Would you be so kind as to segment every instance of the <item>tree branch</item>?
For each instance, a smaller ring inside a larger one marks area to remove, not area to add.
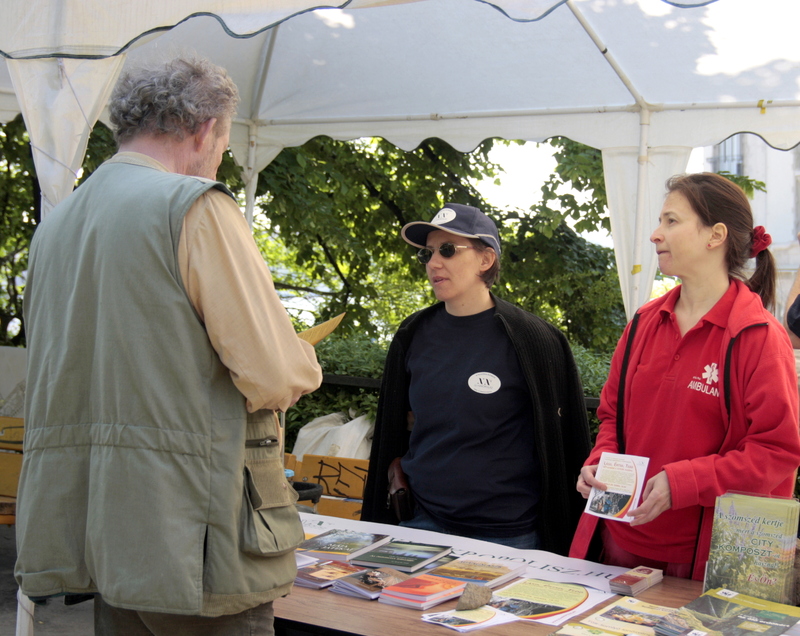
[[[335,258],[322,237],[317,233],[317,239],[327,259],[342,282],[344,286],[344,291],[347,297],[351,290],[351,285],[341,270]]]
[[[330,296],[334,297],[339,295],[340,292],[330,291],[323,291],[301,286],[292,285],[285,283],[274,281],[274,285],[276,289],[299,291],[317,295]]]

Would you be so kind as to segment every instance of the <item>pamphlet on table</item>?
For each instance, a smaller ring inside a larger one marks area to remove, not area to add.
[[[488,605],[496,609],[514,614],[520,619],[534,621],[552,625],[559,625],[587,611],[592,607],[609,599],[612,595],[579,585],[523,578],[495,591]]]
[[[507,612],[497,610],[488,606],[484,606],[473,610],[453,610],[445,612],[422,614],[423,621],[441,625],[460,632],[466,632],[498,625],[519,620],[516,616]]]

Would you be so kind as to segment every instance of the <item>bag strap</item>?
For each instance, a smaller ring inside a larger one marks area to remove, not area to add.
[[[618,450],[620,454],[625,454],[624,429],[624,401],[626,377],[632,345],[637,328],[640,314],[636,313],[632,319],[622,363],[619,382],[618,391],[616,417],[616,423]]]

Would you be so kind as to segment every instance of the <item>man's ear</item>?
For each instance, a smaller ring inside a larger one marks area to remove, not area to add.
[[[194,135],[196,148],[198,151],[204,145],[209,136],[213,137],[215,133],[214,129],[218,118],[211,118],[199,125],[197,130]]]

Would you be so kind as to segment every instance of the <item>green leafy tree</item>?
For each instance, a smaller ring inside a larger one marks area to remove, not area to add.
[[[318,321],[347,310],[350,329],[386,339],[406,315],[434,301],[423,269],[413,258],[414,251],[398,236],[404,223],[429,218],[448,200],[478,206],[499,221],[504,245],[499,295],[554,322],[587,347],[612,347],[625,322],[612,251],[586,242],[563,222],[569,216],[580,215],[583,208],[570,210],[575,198],[565,194],[558,200],[567,213],[540,206],[528,212],[497,210],[482,198],[472,183],[479,179],[501,179],[501,170],[487,158],[493,141],[488,140],[471,153],[460,153],[441,140],[429,139],[413,152],[405,152],[380,139],[340,142],[318,137],[300,148],[287,148],[262,172],[259,184],[260,206],[257,239],[275,274],[276,288],[287,294],[314,298]],[[602,163],[592,168],[601,176],[578,180],[577,168],[571,168],[573,184],[597,189],[602,186]],[[566,157],[577,147],[573,142],[563,141]],[[601,157],[587,148],[586,152],[596,163]],[[598,218],[605,199],[596,210]]]
[[[299,148],[286,148],[260,175],[258,194],[260,209],[257,238],[275,273],[276,286],[283,294],[311,297],[316,304],[318,321],[347,310],[349,326],[357,332],[385,338],[405,316],[434,300],[426,286],[424,270],[413,258],[414,250],[399,237],[400,229],[409,221],[429,218],[448,200],[479,206],[493,214],[493,210],[484,202],[471,182],[484,177],[494,177],[500,169],[488,160],[489,140],[472,153],[460,153],[438,139],[425,140],[414,152],[404,152],[382,139],[343,142],[317,137]],[[270,246],[278,238],[281,248]]]
[[[398,231],[408,221],[428,218],[448,200],[475,205],[501,221],[504,245],[502,283],[496,288],[500,295],[558,324],[573,338],[590,347],[604,346],[609,323],[607,306],[618,298],[613,277],[613,258],[610,252],[586,243],[563,225],[563,218],[551,219],[553,212],[540,207],[531,213],[501,212],[483,200],[473,184],[480,179],[499,179],[502,171],[487,158],[493,141],[489,139],[471,153],[460,153],[441,140],[429,139],[412,152],[405,152],[380,138],[343,142],[318,137],[299,148],[286,148],[260,175],[254,235],[273,272],[275,284],[296,319],[305,326],[347,310],[348,316],[341,333],[361,334],[386,340],[404,317],[435,300],[425,278],[425,270],[412,258],[415,250],[402,241]],[[4,228],[0,255],[2,343],[24,345],[24,331],[21,326],[21,302],[28,247],[38,216],[39,193],[23,122],[20,118],[1,127],[0,189]],[[110,131],[99,123],[90,137],[81,182],[116,150]],[[238,170],[229,154],[225,156],[219,175],[241,199],[243,190]],[[565,146],[563,163],[568,165],[573,146]],[[591,306],[595,300],[606,304],[595,312]]]
[[[22,118],[18,117],[0,128],[0,346],[23,346],[25,342],[22,324],[22,300],[24,288],[24,274],[27,269],[28,249],[40,211],[40,193],[35,173],[30,147]]]

